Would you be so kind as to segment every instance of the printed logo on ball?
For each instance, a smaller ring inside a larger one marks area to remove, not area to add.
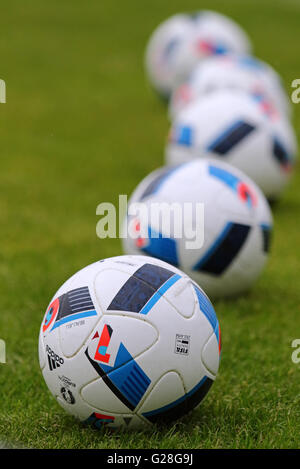
[[[75,399],[71,391],[68,389],[64,387],[63,386],[60,390],[61,394],[63,398],[67,403],[72,405],[75,404]]]
[[[175,345],[175,350],[174,350],[176,354],[179,354],[187,356],[189,354],[190,340],[190,336],[188,335],[176,334]]]
[[[63,375],[62,376],[58,376],[59,380],[62,381],[62,382],[66,388],[73,387],[75,388],[76,386],[76,384],[69,378]]]
[[[50,305],[46,313],[42,329],[44,333],[51,327],[51,331],[64,324],[76,321],[81,321],[82,319],[97,315],[92,299],[89,292],[89,287],[85,287],[77,288],[62,295],[55,299]]]
[[[46,346],[46,350],[48,358],[49,370],[52,371],[58,368],[64,364],[64,359],[62,358],[57,354],[47,345]]]
[[[92,426],[92,427],[100,429],[103,425],[106,425],[110,423],[114,423],[115,417],[113,416],[95,412],[90,415],[90,417],[85,420],[84,423]]]
[[[99,375],[114,394],[131,410],[135,408],[141,400],[148,388],[151,382],[150,378],[146,374],[130,353],[122,342],[119,343],[115,357],[111,357],[110,353],[108,353],[110,343],[113,336],[113,329],[109,324],[105,324],[101,330],[95,332],[91,341],[85,352],[86,357]]]

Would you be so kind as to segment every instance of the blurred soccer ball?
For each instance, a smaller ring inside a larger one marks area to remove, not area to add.
[[[274,199],[278,198],[290,177],[297,149],[296,138],[292,127],[287,118],[277,112],[269,102],[251,95],[242,91],[225,89],[216,91],[200,98],[189,105],[177,115],[172,124],[166,149],[166,162],[170,165],[174,165],[191,160],[198,157],[217,157],[229,163],[242,170],[257,183],[269,199]]]
[[[291,116],[291,106],[287,95],[282,85],[280,77],[276,71],[269,65],[262,61],[250,56],[241,56],[233,54],[229,54],[221,56],[214,56],[198,64],[191,75],[186,82],[179,86],[172,94],[169,106],[169,114],[172,119],[183,109],[198,98],[214,91],[226,88],[231,89],[243,90],[251,94],[258,99],[265,99],[279,111],[288,116]]]
[[[212,55],[222,55],[229,52],[248,54],[251,50],[250,42],[245,32],[233,20],[216,12],[204,10],[194,14],[178,14],[171,17],[159,25],[152,34],[148,42],[145,55],[145,66],[147,75],[152,85],[157,92],[168,99],[173,90],[186,79],[198,62]]]
[[[220,334],[218,321],[213,307],[205,293],[181,271],[166,263],[156,259],[142,256],[120,256],[94,263],[81,270],[64,283],[51,300],[41,326],[39,340],[39,358],[43,376],[50,391],[64,409],[81,420],[98,428],[102,426],[135,428],[178,419],[199,404],[208,391],[218,372],[220,347]]]
[[[162,259],[180,268],[195,280],[211,298],[230,296],[243,292],[251,287],[263,268],[268,255],[272,225],[272,216],[266,199],[257,186],[241,172],[232,166],[217,160],[198,159],[192,162],[172,168],[163,168],[153,172],[140,183],[129,201],[128,234],[135,226],[138,236],[126,236],[123,241],[124,252],[133,254],[142,253]],[[194,209],[185,216],[176,216],[173,211],[171,224],[168,224],[166,203],[171,204],[179,204],[184,211],[184,204],[191,203]],[[200,240],[199,232],[204,229],[204,244],[199,248],[190,248],[186,241],[191,241],[193,232]],[[204,203],[204,224],[199,222],[196,217],[196,203]],[[130,209],[137,202],[145,204],[146,209],[135,216]],[[161,204],[161,217],[151,217],[152,207],[156,207],[156,216],[159,205],[154,204]],[[181,237],[175,234],[182,233]]]

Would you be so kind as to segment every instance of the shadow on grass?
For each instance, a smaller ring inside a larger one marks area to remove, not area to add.
[[[57,420],[57,416],[53,415],[48,421],[49,430],[48,435],[47,447],[101,449],[167,449],[194,448],[200,443],[209,437],[216,436],[221,428],[224,430],[232,429],[232,415],[238,416],[237,409],[229,415],[224,408],[222,413],[214,400],[208,399],[196,409],[187,414],[179,420],[168,424],[153,425],[139,430],[124,428],[114,430],[104,426],[99,429],[83,424],[73,417],[66,414],[60,415],[60,423],[58,429]],[[234,418],[235,422],[238,426],[243,423],[243,419]],[[37,445],[43,444],[43,438]],[[55,428],[55,432],[50,431]],[[50,424],[53,419],[53,425]]]
[[[284,199],[280,200],[269,201],[273,215],[277,216],[278,215],[289,215],[293,216],[298,215],[300,208],[300,200],[291,197],[285,197]]]

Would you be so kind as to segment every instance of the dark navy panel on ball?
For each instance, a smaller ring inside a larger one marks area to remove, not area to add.
[[[224,155],[230,151],[233,147],[239,143],[255,129],[256,127],[243,121],[237,121],[231,126],[227,129],[219,136],[208,146],[208,150],[221,155]]]
[[[271,238],[272,232],[272,228],[270,225],[264,224],[260,224],[261,227],[263,239],[263,250],[266,254],[267,253],[270,251]]]
[[[274,138],[273,145],[273,154],[275,158],[279,163],[280,165],[284,167],[289,165],[291,161],[290,155],[286,149],[282,144],[277,138]]]
[[[153,423],[159,423],[161,424],[168,423],[181,417],[185,415],[200,403],[203,399],[209,390],[212,384],[213,384],[213,380],[205,376],[191,391],[183,396],[170,404],[155,410],[141,414]]]
[[[216,275],[220,275],[227,269],[238,253],[244,244],[247,238],[251,228],[250,226],[242,224],[229,222],[221,233],[220,235],[207,252],[192,269],[196,271],[201,271]]]
[[[107,309],[110,310],[126,311],[139,313],[145,305],[159,288],[171,277],[175,275],[173,271],[151,264],[145,264],[135,272],[125,283],[116,295]]]
[[[160,266],[152,264],[145,264],[132,275],[137,278],[141,280],[151,286],[155,291],[172,276],[175,275],[174,272]]]
[[[138,313],[148,301],[154,293],[153,288],[146,284],[142,282],[138,279],[133,276],[128,279],[128,280],[119,291],[110,304],[107,309],[110,310],[127,311],[134,312]]]

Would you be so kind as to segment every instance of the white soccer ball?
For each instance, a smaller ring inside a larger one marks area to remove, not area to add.
[[[49,389],[59,404],[67,411],[81,420],[98,428],[102,426],[135,428],[162,422],[166,423],[181,417],[198,405],[208,391],[218,372],[220,349],[220,335],[219,324],[212,304],[202,289],[185,274],[173,266],[152,257],[138,256],[118,256],[94,263],[79,271],[63,284],[53,297],[47,309],[41,326],[39,340],[39,358],[43,376]]]
[[[178,14],[169,18],[158,26],[152,34],[147,44],[145,56],[145,66],[147,75],[152,85],[158,93],[167,98],[176,87],[186,79],[198,62],[212,55],[224,54],[229,52],[247,54],[252,50],[248,37],[241,27],[231,19],[221,14],[212,11],[204,10],[193,14]]]
[[[230,165],[216,160],[199,159],[188,163],[171,168],[165,167],[153,172],[140,183],[130,199],[124,232],[129,234],[123,241],[124,252],[133,254],[142,253],[156,257],[168,262],[181,269],[197,282],[211,298],[231,296],[241,293],[249,289],[260,274],[268,256],[272,223],[272,217],[267,201],[258,187],[243,173]],[[197,214],[197,204],[204,204],[204,221]]]
[[[258,100],[244,91],[223,89],[214,92],[200,98],[188,106],[177,115],[172,124],[166,149],[166,162],[170,165],[176,165],[200,157],[206,157],[219,158],[242,170],[257,183],[269,199],[277,199],[288,182],[293,167],[297,149],[296,138],[292,127],[288,119],[268,105],[264,100]]]
[[[198,98],[217,90],[226,88],[231,89],[243,90],[253,95],[257,100],[263,99],[278,110],[289,117],[291,116],[291,107],[289,99],[283,87],[280,76],[270,65],[256,58],[249,56],[242,56],[234,54],[228,54],[221,56],[213,56],[198,64],[187,81],[174,90],[171,97],[169,107],[169,114],[172,119],[183,109]]]

